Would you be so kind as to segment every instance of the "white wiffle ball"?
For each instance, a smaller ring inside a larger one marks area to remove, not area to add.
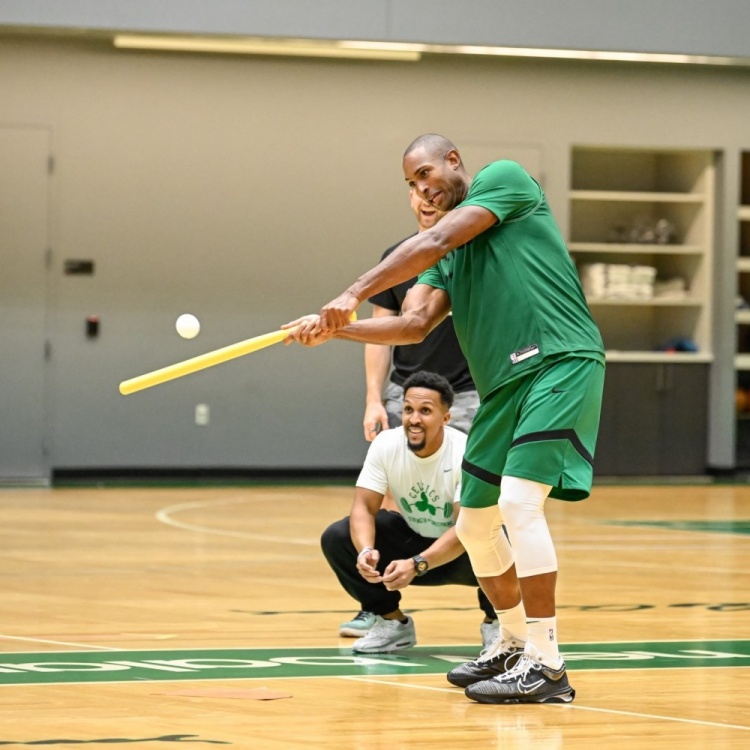
[[[200,330],[200,322],[193,314],[181,314],[176,321],[176,330],[180,336],[187,339],[191,339],[197,336]]]

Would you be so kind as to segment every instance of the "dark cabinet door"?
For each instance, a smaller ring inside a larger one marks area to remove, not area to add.
[[[627,476],[698,475],[706,472],[707,431],[708,369],[707,364],[608,363],[606,373],[601,422],[595,457],[595,474],[599,476]]]
[[[623,363],[607,364],[601,419],[594,464],[595,474],[602,476],[654,475],[659,473],[658,441],[659,437],[659,422],[658,403],[654,373],[651,365]]]
[[[663,378],[660,382],[661,419],[660,430],[660,473],[668,475],[697,475],[705,473],[707,464],[708,396],[708,365],[703,364],[687,365],[657,365],[663,369]]]

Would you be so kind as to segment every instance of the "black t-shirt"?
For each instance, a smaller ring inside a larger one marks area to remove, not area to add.
[[[460,348],[454,329],[452,317],[449,315],[419,344],[393,346],[393,366],[389,380],[401,386],[411,374],[420,370],[435,372],[446,378],[455,392],[462,392],[476,389],[468,365]],[[408,290],[417,282],[415,277],[368,298],[370,303],[399,313]],[[381,259],[385,258],[402,243],[398,243],[386,250]]]

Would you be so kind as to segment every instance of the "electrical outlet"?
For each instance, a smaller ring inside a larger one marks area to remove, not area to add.
[[[195,424],[200,426],[204,426],[209,424],[210,416],[210,410],[208,404],[197,404],[195,408]]]

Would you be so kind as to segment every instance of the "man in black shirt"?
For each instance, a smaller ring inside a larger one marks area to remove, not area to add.
[[[371,442],[379,430],[400,426],[403,401],[403,382],[414,372],[425,370],[438,373],[447,379],[455,393],[455,400],[451,412],[451,426],[464,432],[468,430],[479,402],[478,396],[465,359],[457,341],[451,316],[449,316],[420,343],[393,347],[374,344],[365,344],[366,408],[363,423],[365,439]],[[407,292],[416,283],[416,277],[375,295],[368,300],[373,306],[373,317],[400,315]],[[410,203],[421,232],[434,226],[444,214],[425,201],[414,191],[410,191]],[[383,259],[398,247],[399,242],[384,252]]]
[[[479,403],[479,398],[466,361],[459,346],[450,314],[420,343],[411,345],[389,346],[365,343],[366,407],[363,423],[365,439],[371,442],[382,429],[396,428],[402,425],[403,382],[416,371],[425,370],[442,375],[450,384],[454,392],[450,426],[467,434]],[[415,277],[375,295],[367,300],[373,305],[373,317],[400,315],[407,294],[416,281]],[[411,207],[416,217],[420,232],[432,228],[444,214],[411,190],[409,194]],[[361,610],[350,620],[340,625],[339,636],[362,638],[376,621],[375,614]],[[483,644],[489,646],[497,630],[497,620],[491,621],[487,617],[482,626]],[[398,511],[390,495],[386,494],[382,508]],[[386,250],[381,259],[393,252],[401,242]]]

